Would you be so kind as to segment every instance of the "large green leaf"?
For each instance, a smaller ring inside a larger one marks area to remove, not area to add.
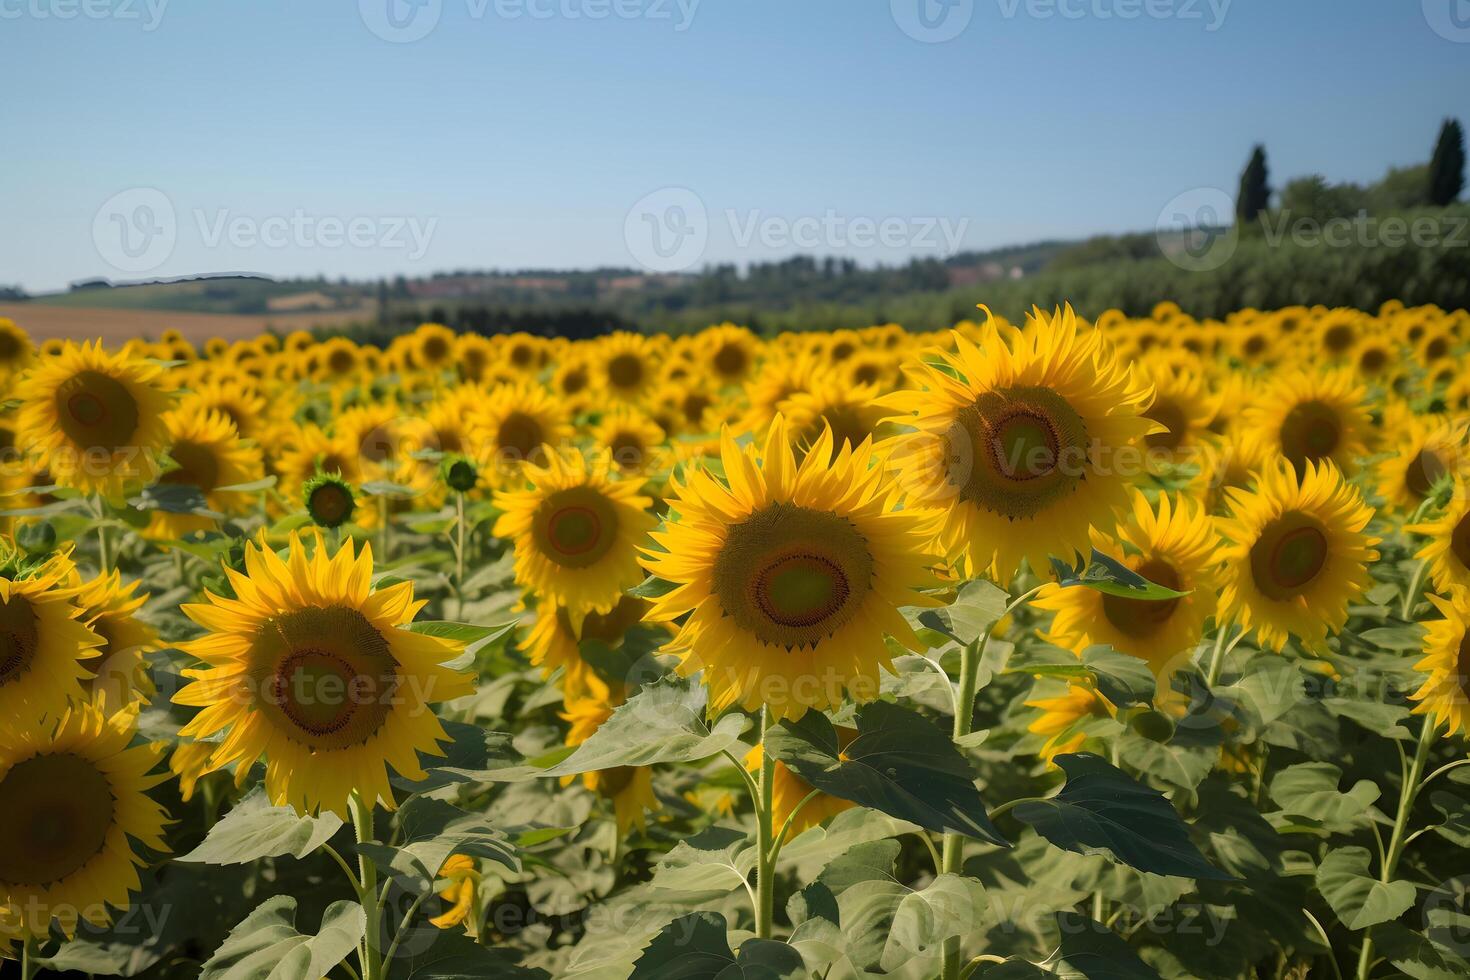
[[[1349,929],[1360,930],[1398,918],[1414,904],[1416,893],[1414,885],[1406,881],[1382,882],[1369,874],[1371,854],[1363,847],[1341,847],[1328,853],[1317,869],[1316,878],[1317,887],[1341,922]]]
[[[611,717],[585,742],[560,763],[542,771],[543,776],[556,777],[625,766],[645,766],[661,763],[702,761],[736,745],[749,720],[743,715],[731,712],[718,720],[712,729],[704,723],[705,696],[703,688],[670,678],[646,687],[615,710]]]
[[[1032,963],[1017,957],[983,970],[975,975],[984,980],[1047,980],[1057,976],[1090,980],[1159,980],[1159,974],[1144,962],[1123,939],[1095,920],[1070,911],[1056,912],[1055,928],[1060,935],[1059,943],[1052,957],[1043,964]]]
[[[412,632],[446,639],[464,644],[466,651],[472,653],[484,646],[506,635],[519,625],[519,618],[505,622],[489,625],[479,625],[467,623],[444,621],[424,621],[411,623],[405,628]]]
[[[287,856],[302,858],[311,854],[333,837],[343,824],[341,819],[329,812],[317,817],[302,817],[290,806],[276,807],[268,802],[263,788],[257,787],[237,804],[211,829],[202,843],[191,852],[175,859],[179,861],[218,865],[246,864],[263,858]]]
[[[768,940],[748,939],[738,953],[732,952],[728,940],[726,920],[718,913],[701,911],[682,916],[674,920],[657,934],[636,962],[630,980],[788,980],[805,977],[805,967],[800,954],[788,944]]]
[[[1120,562],[1094,548],[1089,558],[1085,559],[1076,553],[1074,565],[1070,567],[1055,557],[1051,558],[1052,570],[1060,586],[1067,587],[1084,587],[1119,597],[1155,601],[1181,598],[1189,593],[1175,591],[1150,581]]]
[[[905,612],[913,625],[925,627],[962,644],[971,643],[983,636],[1003,617],[1009,601],[1007,593],[986,579],[975,579],[961,586],[954,601],[947,606],[937,608],[921,607],[907,607]]]
[[[1054,761],[1066,773],[1067,780],[1060,794],[1046,800],[1022,802],[1012,812],[1016,818],[1032,826],[1052,844],[1078,853],[1101,854],[1142,871],[1193,878],[1229,880],[1233,877],[1209,865],[1190,839],[1187,827],[1164,795],[1137,782],[1098,756],[1084,753],[1060,755]]]
[[[1470,847],[1470,804],[1460,797],[1448,792],[1436,790],[1430,794],[1431,805],[1444,817],[1443,822],[1433,827],[1436,833],[1461,847]]]
[[[320,929],[315,936],[303,935],[296,930],[296,898],[284,894],[267,900],[237,926],[201,969],[200,980],[319,980],[353,951],[363,936],[365,921],[362,907],[352,902],[337,902],[325,911]]]
[[[443,746],[444,756],[433,756],[420,753],[420,763],[425,767],[426,777],[422,780],[413,780],[397,775],[392,776],[394,786],[409,792],[426,793],[457,783],[520,782],[538,778],[543,774],[541,768],[531,764],[514,749],[510,733],[490,731],[475,725],[447,721],[442,723],[450,742]]]
[[[680,891],[700,891],[738,888],[745,884],[756,862],[756,851],[747,832],[727,827],[713,826],[697,834],[680,841],[658,863],[651,883],[657,888]]]
[[[1089,682],[1109,701],[1120,707],[1151,703],[1155,697],[1157,682],[1153,669],[1148,662],[1104,645],[1095,645],[1087,648],[1078,656],[1056,647],[1043,647],[1024,656],[1013,656],[1007,664],[1007,672]]]
[[[954,832],[1000,845],[1006,843],[991,823],[970,765],[946,733],[918,713],[882,701],[861,706],[856,712],[857,737],[843,750],[833,725],[821,712],[809,711],[797,722],[783,722],[768,729],[764,744],[768,750],[814,788],[935,831]]]
[[[490,948],[474,941],[460,932],[445,930],[437,934],[432,945],[427,949],[407,956],[399,955],[392,961],[390,976],[395,980],[466,980],[470,978],[484,978],[488,980],[549,980],[549,975],[542,970],[517,965],[518,953],[507,948]]]
[[[491,860],[514,872],[521,870],[515,847],[506,834],[493,826],[486,814],[465,812],[442,800],[420,797],[415,799],[400,812],[401,832],[397,837],[403,842],[397,846],[374,843],[359,843],[357,850],[371,859],[384,873],[405,889],[416,894],[425,893],[431,889],[444,862],[454,854]]]
[[[1430,939],[1396,923],[1385,923],[1373,929],[1372,933],[1379,953],[1407,976],[1417,980],[1461,980],[1470,975],[1470,963],[1456,951],[1435,943]]]
[[[1315,827],[1334,832],[1346,832],[1366,824],[1368,810],[1380,795],[1380,787],[1367,780],[1359,780],[1346,794],[1338,788],[1343,773],[1337,766],[1326,762],[1308,762],[1294,765],[1278,772],[1270,783],[1269,795],[1297,825]]]

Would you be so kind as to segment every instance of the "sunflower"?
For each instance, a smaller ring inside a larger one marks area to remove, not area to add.
[[[318,380],[330,383],[348,381],[354,379],[361,368],[360,349],[351,340],[341,337],[327,339],[319,347],[302,349],[301,354],[311,359],[309,374]]]
[[[1405,530],[1425,536],[1427,540],[1415,557],[1430,563],[1430,573],[1437,591],[1451,593],[1461,589],[1470,590],[1470,490],[1462,479],[1457,480],[1449,501],[1442,513],[1433,519],[1409,526]]]
[[[282,491],[294,496],[306,482],[319,473],[338,476],[353,484],[362,482],[362,474],[354,447],[342,436],[330,436],[317,426],[307,425],[289,429],[278,441],[283,447],[280,453],[274,457],[275,466],[281,477]]]
[[[252,438],[261,432],[267,421],[268,402],[253,384],[247,384],[235,379],[209,381],[196,386],[185,400],[183,408],[193,408],[203,412],[214,411],[224,415],[233,425],[242,438]]]
[[[111,920],[111,909],[125,910],[140,885],[137,868],[145,863],[134,851],[131,840],[160,853],[167,850],[162,831],[167,821],[165,811],[145,794],[168,777],[166,773],[151,774],[159,755],[145,744],[129,748],[137,733],[136,708],[107,716],[93,706],[77,706],[55,719],[23,721],[7,716],[0,741],[0,812],[5,813],[5,833],[0,836],[0,936],[46,938],[54,924],[66,937],[74,936],[80,920],[104,928]]]
[[[1338,631],[1347,619],[1349,603],[1370,585],[1366,564],[1377,559],[1376,539],[1363,532],[1374,513],[1334,465],[1307,462],[1301,475],[1285,464],[1264,469],[1254,492],[1230,490],[1230,518],[1220,520],[1221,535],[1230,543],[1220,552],[1224,565],[1224,586],[1220,597],[1221,621],[1237,621],[1247,628],[1255,626],[1261,645],[1280,651],[1289,635],[1297,636],[1310,651],[1322,651],[1329,631]]]
[[[1086,743],[1087,733],[1079,728],[1088,719],[1109,717],[1115,712],[1109,702],[1088,685],[1068,682],[1066,694],[1026,701],[1024,706],[1038,709],[1043,713],[1027,725],[1027,731],[1047,738],[1038,753],[1051,769],[1057,756],[1078,751]]]
[[[559,450],[574,434],[565,407],[545,388],[535,382],[495,386],[472,411],[467,421],[471,434],[472,455],[494,465],[496,477],[502,482],[514,482],[519,479],[522,464],[542,462],[546,445]]]
[[[35,348],[26,332],[10,319],[0,316],[0,378],[19,372],[25,369],[35,356]]]
[[[252,502],[250,493],[223,489],[259,480],[263,474],[263,460],[259,448],[240,439],[232,422],[222,414],[213,411],[181,410],[168,413],[165,417],[171,443],[168,454],[177,465],[159,478],[159,484],[195,488],[202,494],[205,504],[210,510],[227,516],[242,511]],[[153,539],[177,540],[195,532],[208,530],[216,526],[215,518],[193,513],[175,513],[156,510],[146,533]]]
[[[1209,390],[1204,377],[1188,365],[1173,369],[1161,358],[1156,356],[1142,360],[1145,376],[1154,386],[1155,398],[1144,414],[1162,427],[1144,438],[1153,460],[1169,465],[1193,461],[1209,433],[1209,427],[1216,413],[1216,402]]]
[[[1116,361],[1098,332],[1081,333],[1071,308],[1052,317],[1035,310],[1027,331],[1006,342],[993,324],[988,324],[979,347],[955,333],[956,354],[933,348],[910,372],[923,388],[886,395],[883,403],[906,413],[895,419],[918,431],[898,438],[891,463],[920,503],[947,508],[942,542],[979,571],[992,570],[998,581],[1009,581],[1024,558],[1035,569],[1047,569],[1049,555],[1067,559],[1089,546],[1091,528],[1110,533],[1119,511],[1127,506],[1129,480],[1144,471],[1144,438],[1160,426],[1145,415],[1152,392]]]
[[[626,835],[633,827],[642,830],[646,825],[646,813],[661,808],[652,788],[652,768],[647,766],[624,766],[585,773],[581,778],[585,788],[612,802],[619,833]],[[612,699],[589,698],[569,702],[561,717],[571,724],[565,741],[568,746],[580,745],[592,736],[612,715],[615,708],[624,701],[622,694]],[[575,777],[562,778],[563,785],[569,784]]]
[[[565,700],[569,702],[590,697],[604,699],[610,695],[610,687],[581,656],[580,643],[587,639],[611,646],[621,642],[627,631],[640,623],[649,606],[645,600],[624,594],[611,610],[605,613],[591,612],[575,617],[553,603],[543,602],[538,606],[536,620],[526,638],[526,651],[531,664],[540,668],[544,677],[549,677],[558,669],[563,670],[562,685]]]
[[[856,805],[850,801],[820,792],[803,805],[814,788],[779,760],[774,763],[772,810],[773,826],[779,831],[795,811],[796,815],[787,837],[793,837]],[[744,761],[747,770],[755,774],[761,770],[764,758],[763,745],[757,744],[747,754]],[[845,751],[858,735],[857,730],[844,726],[834,726],[840,751]]]
[[[1448,735],[1461,734],[1470,736],[1470,639],[1467,635],[1467,626],[1470,622],[1470,592],[1455,588],[1447,598],[1431,595],[1430,599],[1446,618],[1426,623],[1425,655],[1414,668],[1429,675],[1420,688],[1409,696],[1417,703],[1413,712],[1426,714],[1439,726],[1448,725]]]
[[[494,345],[482,335],[471,333],[459,334],[455,342],[454,363],[462,380],[472,384],[478,383],[486,377],[496,353]]]
[[[16,393],[22,402],[17,419],[21,447],[37,457],[62,485],[90,493],[118,496],[128,484],[150,482],[159,471],[158,456],[168,436],[163,416],[169,407],[169,396],[159,387],[163,371],[157,364],[119,354],[109,354],[98,344],[76,345],[68,342],[58,356],[41,361],[25,376]]]
[[[1378,464],[1379,490],[1390,505],[1405,514],[1412,514],[1427,500],[1442,481],[1466,477],[1466,422],[1451,423],[1409,416],[1392,429],[1395,437],[1396,452]]]
[[[145,654],[159,647],[158,633],[137,616],[149,597],[147,593],[135,595],[139,582],[124,585],[119,572],[114,571],[86,582],[74,581],[75,600],[82,610],[79,618],[101,641],[95,656],[80,663],[90,676],[84,683],[91,700],[105,703],[114,709],[128,705],[150,687]]]
[[[293,531],[285,559],[261,542],[245,548],[245,575],[224,567],[237,599],[208,594],[206,603],[183,605],[182,612],[209,632],[184,647],[208,666],[183,672],[192,681],[173,698],[176,703],[202,709],[179,734],[203,740],[227,732],[208,763],[209,772],[234,764],[245,768],[265,756],[267,793],[275,805],[293,805],[302,815],[327,810],[344,816],[351,793],[394,807],[387,767],[412,780],[425,777],[418,754],[441,754],[438,744],[448,738],[428,704],[459,697],[473,690],[470,677],[444,666],[460,649],[451,641],[404,629],[425,602],[414,599],[411,582],[374,591],[371,546],[356,554],[350,539],[331,556],[319,533],[313,534],[313,550]]]
[[[657,379],[656,350],[655,343],[644,335],[623,331],[611,334],[597,345],[595,357],[597,379],[602,387],[613,397],[628,400],[637,400],[647,392]]]
[[[607,457],[590,461],[579,453],[551,454],[544,467],[528,465],[524,471],[530,489],[498,491],[493,500],[503,513],[492,529],[496,536],[514,541],[516,583],[533,592],[542,600],[565,607],[575,623],[586,611],[608,613],[618,602],[623,592],[641,582],[637,549],[657,520],[648,512],[652,499],[638,494],[639,483],[614,479]]]
[[[1206,621],[1214,612],[1217,586],[1215,572],[1219,542],[1212,520],[1188,498],[1172,504],[1168,495],[1160,495],[1156,511],[1142,494],[1135,492],[1132,517],[1118,528],[1117,536],[1125,550],[1124,564],[1150,581],[1186,595],[1178,598],[1153,601],[1114,596],[1087,588],[1061,588],[1052,583],[1044,587],[1034,604],[1057,613],[1050,629],[1051,641],[1078,652],[1094,644],[1103,644],[1150,662],[1157,671],[1165,667],[1176,654],[1192,648],[1202,637]]]
[[[853,449],[867,441],[876,441],[878,428],[890,412],[878,401],[880,392],[876,385],[855,385],[831,374],[814,380],[807,391],[797,393],[780,405],[799,453],[804,455],[819,438],[825,429],[831,429],[833,453],[839,452],[844,448]]]
[[[667,649],[681,657],[679,672],[687,676],[703,669],[713,714],[735,704],[752,711],[765,705],[776,718],[799,718],[807,709],[836,707],[847,695],[860,702],[877,697],[880,667],[892,668],[885,634],[909,649],[923,649],[898,607],[936,602],[918,591],[935,585],[928,546],[939,526],[934,514],[912,507],[898,508],[897,489],[885,481],[882,469],[868,466],[869,444],[832,453],[832,433],[826,429],[798,468],[795,462],[786,421],[779,415],[772,423],[762,448],[739,447],[726,429],[720,447],[726,483],[718,481],[702,467],[671,483],[671,517],[644,553],[648,571],[676,586],[654,601],[647,620],[680,624]]]
[[[409,417],[396,405],[385,403],[372,403],[353,407],[342,413],[336,420],[334,431],[342,440],[346,448],[360,460],[364,476],[390,478],[405,456],[405,430]]]
[[[44,714],[53,720],[73,701],[85,701],[92,672],[86,662],[97,658],[104,640],[80,621],[82,613],[66,584],[75,577],[74,567],[68,558],[57,556],[29,576],[12,579],[0,576],[0,719],[20,723],[39,720]]]
[[[749,432],[763,432],[780,410],[782,404],[794,396],[809,389],[820,368],[817,358],[810,351],[768,358],[759,372],[750,379],[745,389],[748,411],[739,428]]]
[[[747,329],[726,322],[719,326],[706,329],[696,338],[703,368],[720,385],[737,385],[742,383],[754,372],[760,351],[760,341]]]
[[[1284,458],[1301,474],[1306,464],[1329,461],[1346,473],[1353,473],[1357,458],[1365,454],[1371,433],[1371,421],[1365,407],[1366,391],[1347,368],[1328,372],[1300,370],[1291,371],[1268,384],[1245,414],[1242,427],[1262,446],[1264,453]]]
[[[452,362],[456,349],[456,337],[454,332],[444,325],[433,323],[424,323],[412,335],[415,346],[415,359],[421,369],[433,372],[442,372]]]
[[[592,431],[594,442],[608,452],[619,470],[627,476],[645,475],[657,468],[659,449],[665,441],[665,431],[643,411],[621,403],[605,413]]]
[[[475,859],[467,855],[455,854],[446,859],[436,877],[447,885],[438,895],[449,907],[442,913],[430,919],[430,924],[440,929],[450,929],[463,924],[474,910],[478,890],[482,877]]]

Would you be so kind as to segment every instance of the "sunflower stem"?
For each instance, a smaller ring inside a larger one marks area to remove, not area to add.
[[[456,566],[455,583],[455,590],[457,602],[457,616],[463,619],[464,609],[464,587],[466,560],[466,516],[465,493],[456,492],[456,525],[455,534],[456,538],[455,553]]]
[[[95,506],[97,518],[98,555],[99,571],[101,575],[107,575],[112,571],[114,559],[110,550],[110,539],[106,524],[107,518],[105,504],[100,494],[95,497]]]
[[[33,980],[40,965],[37,961],[38,944],[36,938],[31,935],[27,935],[23,944],[21,958],[21,980]]]
[[[974,706],[978,683],[978,671],[990,634],[988,629],[984,635],[962,648],[958,692],[955,699],[953,736],[956,741],[972,733]],[[941,873],[959,874],[963,866],[963,837],[954,831],[944,834]],[[944,942],[943,971],[944,980],[959,980],[962,968],[961,938],[953,937]]]
[[[380,916],[377,906],[376,867],[368,856],[359,849],[358,860],[359,904],[363,907],[365,918],[364,936],[359,952],[362,980],[383,980],[383,963],[379,956],[380,944],[379,930]],[[375,843],[373,807],[364,800],[359,792],[354,791],[348,801],[358,844]]]
[[[1401,619],[1408,621],[1413,611],[1424,578],[1430,563],[1426,560],[1421,560],[1418,565],[1406,589],[1401,606]]]
[[[1229,653],[1245,635],[1245,629],[1235,635],[1227,648],[1226,639],[1234,630],[1234,623],[1226,623],[1218,628],[1215,642],[1207,673],[1207,687],[1212,689],[1218,681]]]
[[[758,783],[759,795],[756,801],[758,838],[757,845],[756,890],[756,933],[758,938],[767,939],[772,937],[774,894],[773,812],[775,760],[764,744],[765,735],[771,724],[769,709],[763,706],[761,714],[762,761]]]
[[[1432,718],[1425,718],[1414,757],[1403,777],[1397,813],[1390,838],[1386,859],[1382,862],[1380,882],[1387,884],[1391,882],[1406,843],[1406,833],[1409,817],[1423,784],[1423,777],[1430,750],[1439,729],[1438,723]],[[1373,942],[1371,932],[1365,932],[1356,973],[1358,980],[1368,980],[1373,962]]]

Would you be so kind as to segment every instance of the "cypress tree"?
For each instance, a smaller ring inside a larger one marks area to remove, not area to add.
[[[1466,159],[1462,126],[1456,119],[1447,119],[1441,129],[1429,168],[1429,200],[1434,206],[1443,207],[1456,201],[1464,188]]]
[[[1241,175],[1238,195],[1236,201],[1236,212],[1237,224],[1243,225],[1256,219],[1269,206],[1270,192],[1267,163],[1264,147],[1258,143],[1254,148],[1248,164]]]

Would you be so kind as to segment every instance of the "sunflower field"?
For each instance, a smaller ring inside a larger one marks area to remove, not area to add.
[[[1036,311],[1022,323],[983,313],[942,333],[871,329],[762,337],[729,323],[687,336],[618,333],[578,343],[523,334],[476,336],[429,323],[381,348],[303,333],[234,342],[33,343],[19,324],[0,322],[0,975],[332,980],[554,977],[618,980],[1303,978],[1470,977],[1470,375],[1470,313],[1388,304],[1375,312],[1302,307],[1199,321],[1166,302],[1145,318]]]

